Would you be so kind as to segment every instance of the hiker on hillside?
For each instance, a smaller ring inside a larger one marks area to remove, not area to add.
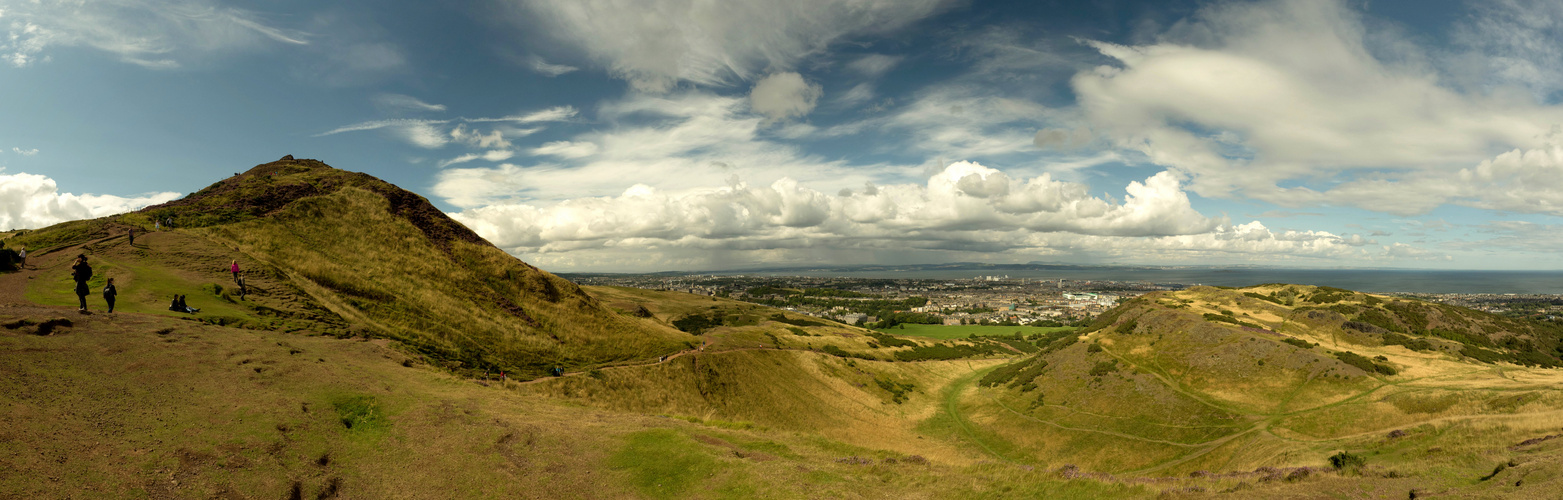
[[[115,304],[115,299],[117,295],[117,290],[115,286],[113,278],[108,278],[107,283],[103,291],[103,295],[108,307],[108,313],[113,313]]]
[[[239,282],[239,274],[240,270],[236,260],[233,260],[230,267],[230,270],[233,276],[234,282],[237,283]]]
[[[236,281],[239,288],[239,296],[242,300],[247,294],[247,288],[245,284],[245,280],[240,276]]]
[[[18,254],[20,260],[18,269],[22,269],[25,268],[25,263],[27,255],[26,247],[22,247]]]
[[[76,284],[76,293],[79,299],[79,311],[85,313],[87,309],[85,298],[90,292],[86,282],[92,278],[93,271],[87,261],[87,257],[83,254],[79,254],[71,267],[72,271],[72,277]]]
[[[159,220],[160,221],[155,221],[154,225],[154,229],[160,231],[161,229],[161,221]]]
[[[135,235],[134,229],[129,229],[128,232],[128,236],[129,244],[134,247],[134,243]]]

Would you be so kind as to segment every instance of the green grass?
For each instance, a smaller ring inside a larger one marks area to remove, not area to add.
[[[706,479],[725,469],[723,465],[699,447],[698,443],[679,433],[666,429],[657,429],[630,434],[624,448],[610,458],[607,464],[615,469],[626,471],[639,492],[653,498],[678,498],[702,480]]]
[[[1010,336],[1018,332],[1026,336],[1037,334],[1047,334],[1063,331],[1072,331],[1078,329],[1074,327],[993,326],[971,325],[938,325],[904,324],[904,329],[899,326],[881,331],[900,336],[912,336],[944,340],[967,338],[971,335],[984,336]]]

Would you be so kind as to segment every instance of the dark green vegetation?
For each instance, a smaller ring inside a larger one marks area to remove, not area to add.
[[[17,237],[35,251],[34,269],[0,274],[0,471],[0,497],[272,498],[511,497],[771,498],[918,497],[937,498],[1407,497],[1411,490],[1453,497],[1547,498],[1563,486],[1563,439],[1556,439],[1563,398],[1557,334],[1549,326],[1415,301],[1293,285],[1155,293],[1126,302],[1078,330],[903,324],[879,332],[726,298],[609,287],[580,288],[502,254],[388,184],[291,158],[257,168],[179,202],[109,219],[69,223]],[[77,252],[91,255],[95,287],[112,276],[121,284],[121,313],[75,314],[64,265]],[[153,216],[176,218],[175,230],[139,234],[134,248],[120,235],[129,227],[146,228]],[[776,294],[817,300],[878,300],[850,292],[809,289]],[[164,310],[174,293],[186,294],[199,315]],[[225,270],[234,258],[246,272],[243,295]]]

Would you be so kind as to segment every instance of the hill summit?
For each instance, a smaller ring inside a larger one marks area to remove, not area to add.
[[[442,212],[422,197],[364,173],[342,171],[319,161],[288,156],[221,180],[184,198],[123,215],[62,224],[29,233],[18,242],[46,252],[80,246],[99,270],[97,281],[112,276],[129,295],[126,310],[162,311],[173,294],[207,305],[199,317],[210,322],[264,329],[303,330],[342,336],[384,337],[400,341],[435,362],[455,370],[506,371],[523,376],[540,376],[556,368],[572,369],[660,357],[684,349],[693,337],[663,324],[609,310],[574,284],[509,256]],[[242,293],[227,272],[231,261],[238,262],[247,283]],[[130,230],[140,233],[134,246],[121,244]],[[46,296],[69,295],[53,288]]]

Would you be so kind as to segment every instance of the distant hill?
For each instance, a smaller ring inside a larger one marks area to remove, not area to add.
[[[1093,470],[1158,474],[1308,465],[1339,449],[1373,454],[1380,465],[1417,467],[1427,448],[1479,455],[1495,441],[1553,427],[1563,415],[1559,363],[1560,329],[1555,325],[1515,320],[1462,308],[1323,287],[1275,284],[1238,289],[1205,287],[1143,295],[1101,315],[1081,337],[1065,337],[1046,346],[1038,354],[987,373],[979,382],[983,395],[974,403],[995,439],[1012,444],[1012,455],[1054,464],[1063,459]],[[1470,432],[1450,434],[1444,426],[1474,426]]]
[[[610,311],[572,283],[527,264],[499,250],[419,196],[368,175],[335,169],[319,161],[286,158],[217,182],[185,198],[119,216],[66,223],[30,232],[10,243],[43,251],[78,248],[94,257],[102,280],[111,271],[125,290],[150,311],[166,305],[174,294],[189,294],[193,306],[208,305],[198,317],[221,324],[391,338],[406,344],[436,362],[457,370],[506,371],[523,376],[541,376],[556,366],[569,369],[653,358],[687,348],[694,337],[661,324]],[[241,299],[226,271],[231,259],[239,261],[251,293]],[[34,294],[48,303],[75,300],[56,285]],[[126,233],[133,229],[140,233],[135,247],[129,247]]]

